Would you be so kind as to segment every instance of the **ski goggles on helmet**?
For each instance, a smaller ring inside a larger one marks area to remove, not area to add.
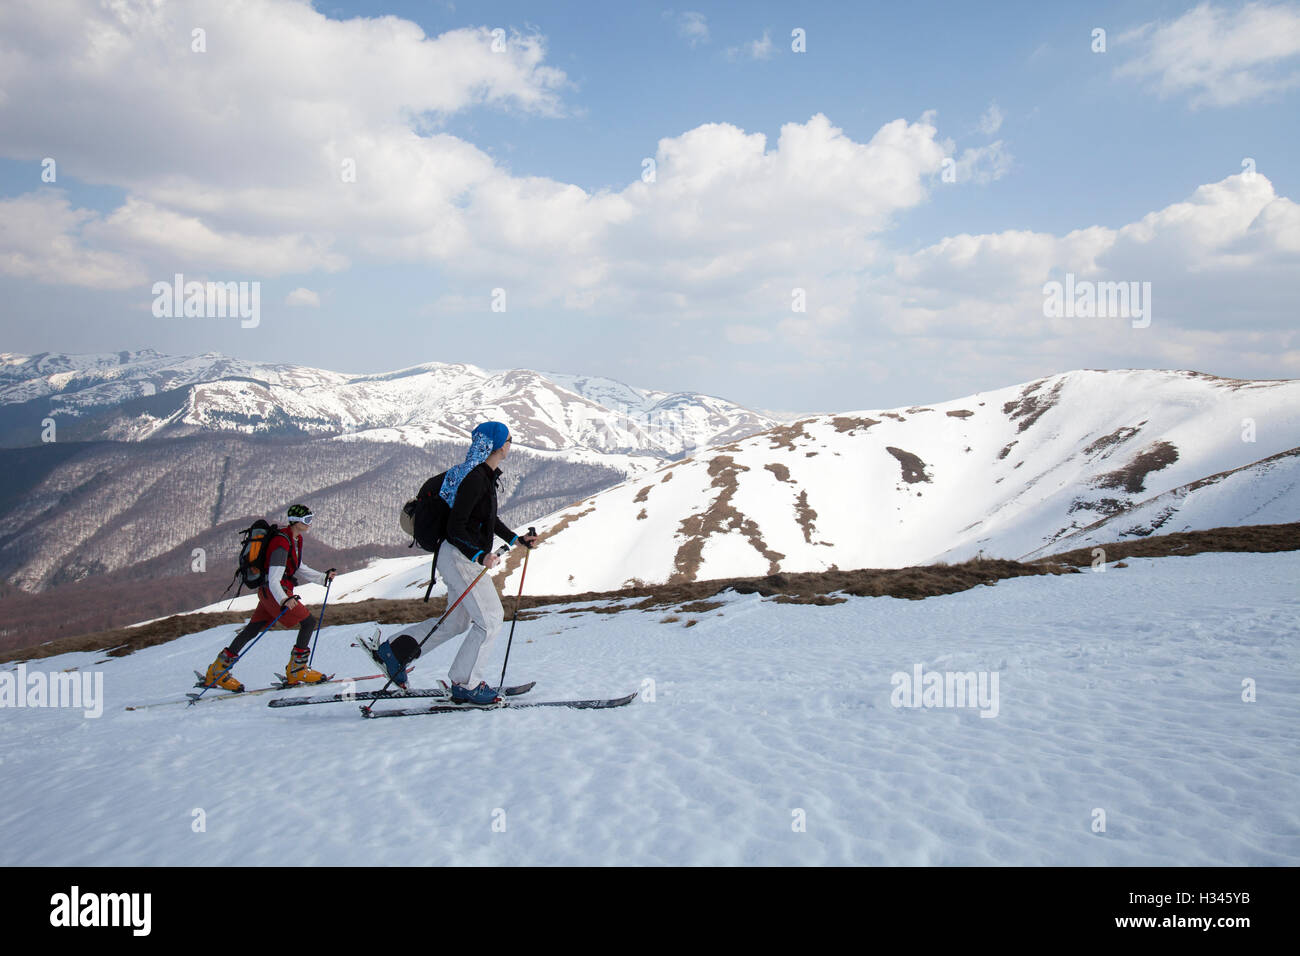
[[[306,506],[300,505],[294,505],[289,508],[287,512],[287,518],[290,523],[298,522],[310,526],[314,516],[312,512]]]

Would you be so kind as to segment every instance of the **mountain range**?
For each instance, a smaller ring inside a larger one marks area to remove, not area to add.
[[[211,433],[335,438],[420,445],[464,440],[475,424],[489,418],[509,424],[516,445],[587,461],[610,455],[620,456],[620,464],[633,469],[771,426],[775,419],[727,401],[698,393],[673,393],[637,388],[606,378],[522,370],[489,371],[467,364],[428,363],[381,374],[347,374],[289,365],[248,362],[214,354],[176,357],[147,350],[106,354],[0,354],[0,447],[39,444],[45,418],[55,420],[58,440],[136,441]]]
[[[0,612],[45,636],[129,622],[132,602],[155,615],[216,599],[229,579],[239,530],[261,515],[273,518],[294,501],[307,500],[320,517],[313,531],[315,554],[354,564],[361,551],[374,558],[405,552],[396,512],[427,477],[461,460],[469,431],[483,419],[498,419],[511,427],[515,447],[500,489],[504,520],[520,525],[704,445],[763,430],[777,420],[712,396],[641,389],[606,378],[515,370],[494,372],[463,364],[428,363],[384,374],[358,375],[289,365],[248,362],[219,355],[169,356],[151,350],[92,355],[0,355],[0,447],[0,548]],[[47,628],[31,596],[49,593]],[[132,584],[148,580],[146,595]]]
[[[787,422],[707,395],[653,392],[602,378],[432,363],[381,375],[355,375],[209,356],[174,357],[138,352],[91,356],[0,356],[0,420],[13,447],[1,450],[0,571],[7,586],[30,594],[100,579],[178,576],[177,610],[214,601],[230,572],[234,533],[256,515],[274,515],[295,499],[308,499],[321,517],[312,535],[324,553],[382,560],[340,580],[339,600],[418,595],[427,579],[424,559],[407,551],[394,513],[425,477],[459,460],[469,428],[486,417],[506,421],[518,442],[503,477],[503,519],[516,527],[535,522],[546,536],[545,552],[529,571],[529,590],[552,595],[610,590],[632,584],[869,567],[886,568],[987,557],[1028,559],[1135,536],[1229,525],[1291,522],[1300,518],[1300,382],[1227,379],[1192,371],[1077,370],[937,404],[814,415]],[[220,573],[193,574],[197,548]],[[499,578],[510,589],[521,557],[514,554]],[[53,418],[58,440],[39,443],[42,421]]]
[[[812,416],[714,447],[600,491],[537,522],[546,542],[527,572],[530,593],[573,594],[655,584],[809,571],[903,567],[984,557],[1031,560],[1051,553],[1150,535],[1237,525],[1287,523],[1300,519],[1300,381],[1246,381],[1184,371],[1078,370],[938,404]],[[411,596],[423,588],[418,561],[382,561],[340,584],[352,599]],[[503,593],[516,589],[521,555],[513,553],[501,578]]]

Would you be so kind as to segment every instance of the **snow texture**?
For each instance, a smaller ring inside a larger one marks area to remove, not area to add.
[[[270,710],[264,697],[127,712],[124,705],[179,695],[237,628],[223,626],[118,659],[77,653],[31,663],[31,669],[102,671],[107,699],[102,717],[88,720],[78,709],[0,709],[0,863],[7,865],[302,864],[880,864],[1295,865],[1300,862],[1298,630],[1300,553],[1131,559],[1126,569],[1016,579],[924,601],[856,597],[834,606],[792,605],[732,594],[715,610],[663,623],[664,611],[599,614],[579,606],[555,607],[517,627],[508,680],[538,680],[534,699],[620,695],[641,687],[643,700],[612,711],[529,710],[363,721],[352,704]],[[894,708],[891,676],[924,670],[998,673],[997,717],[969,708]],[[343,674],[368,674],[373,666],[349,641],[367,625],[324,628],[316,665]],[[265,637],[239,666],[241,680],[258,687],[288,658],[288,634]],[[457,645],[453,641],[419,662],[422,681],[441,677]],[[503,632],[485,670],[498,674],[506,643]],[[1245,680],[1257,686],[1257,702],[1242,701]],[[1099,809],[1105,813],[1105,832],[1092,829]]]

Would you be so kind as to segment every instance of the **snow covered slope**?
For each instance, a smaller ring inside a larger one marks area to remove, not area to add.
[[[1043,553],[1082,529],[1174,489],[1186,488],[1179,518],[1113,517],[1103,534],[1146,533],[1300,518],[1294,458],[1285,457],[1216,482],[1196,483],[1300,447],[1300,381],[1241,381],[1176,371],[1077,371],[933,406],[859,412],[803,419],[705,452],[603,491],[538,523],[550,536],[529,571],[529,587],[537,593],[573,593],[614,589],[636,579],[648,583],[841,568],[896,567],[984,555],[1011,558]]]
[[[76,437],[135,441],[203,432],[294,433],[422,444],[433,441],[462,440],[479,421],[492,418],[509,424],[518,444],[541,450],[668,456],[767,428],[774,420],[733,403],[697,393],[667,393],[635,388],[613,380],[519,370],[491,372],[466,364],[429,363],[382,374],[352,375],[285,365],[245,362],[214,354],[174,357],[149,350],[108,355],[0,354],[0,407],[36,402]],[[31,442],[30,414],[23,415],[27,443]]]
[[[1295,448],[1245,466],[1210,476],[1152,497],[1121,512],[1062,538],[1049,547],[1030,553],[1031,559],[1050,552],[1096,545],[1135,537],[1249,524],[1282,524],[1294,521],[1300,508],[1300,448]]]
[[[734,594],[719,608],[663,624],[664,611],[603,614],[556,606],[519,625],[510,655],[508,680],[537,680],[534,700],[643,691],[643,700],[612,711],[529,710],[363,721],[353,703],[269,710],[263,697],[127,712],[124,705],[179,695],[238,627],[219,627],[117,659],[79,653],[32,663],[33,671],[103,674],[104,714],[87,720],[79,709],[0,709],[0,861],[7,865],[444,865],[869,864],[1300,865],[1298,640],[1300,552],[1130,560],[1126,570],[1023,578],[923,601],[857,597],[835,606],[790,605]],[[896,675],[910,675],[925,672],[998,674],[995,708],[895,707]],[[327,670],[361,676],[374,668],[349,641],[364,625],[330,627],[326,621],[315,660]],[[262,639],[238,669],[244,682],[258,685],[286,662],[289,634]],[[457,645],[451,642],[418,663],[421,681],[443,676]],[[496,678],[505,648],[500,639],[484,667]],[[1241,699],[1247,676],[1258,688],[1257,703]],[[302,834],[286,856],[284,834]]]
[[[527,585],[532,594],[568,594],[618,589],[628,583],[755,576],[784,571],[896,567],[985,556],[1030,559],[1058,551],[1148,534],[1300,520],[1300,382],[1238,382],[1180,371],[1080,371],[934,406],[803,419],[632,478],[535,523],[547,539],[530,564]],[[330,600],[421,597],[427,582],[427,556],[384,560],[339,578]],[[522,555],[517,548],[503,573],[503,591],[516,592]],[[1243,441],[1242,420],[1253,420],[1253,441]]]

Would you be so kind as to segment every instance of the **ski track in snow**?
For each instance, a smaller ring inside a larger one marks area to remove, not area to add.
[[[1300,552],[1128,560],[1131,567],[1059,577],[1022,578],[926,601],[858,597],[836,606],[781,605],[747,594],[712,612],[549,613],[519,624],[510,660],[509,681],[538,680],[529,699],[616,696],[653,677],[656,700],[604,712],[545,709],[364,721],[349,703],[273,710],[260,698],[129,712],[122,707],[183,692],[237,626],[217,628],[101,665],[107,699],[99,720],[68,709],[0,709],[0,861],[6,865],[311,864],[875,864],[1294,865],[1300,862],[1298,621]],[[891,675],[919,663],[927,669],[999,671],[999,716],[983,719],[975,709],[899,709],[891,706]],[[370,673],[366,656],[347,643],[364,625],[323,628],[315,663],[341,675]],[[289,633],[265,636],[237,670],[248,687],[263,686],[288,657]],[[427,654],[417,673],[423,686],[444,673],[458,640]],[[46,672],[91,665],[103,655],[74,654],[28,665]],[[483,671],[491,681],[499,676],[508,624]],[[1258,682],[1258,702],[1241,701],[1243,678]],[[1094,807],[1106,812],[1106,832],[1091,832]],[[792,830],[793,809],[806,811],[806,833]],[[206,833],[192,831],[194,809],[206,813]],[[669,613],[699,624],[659,623]]]

